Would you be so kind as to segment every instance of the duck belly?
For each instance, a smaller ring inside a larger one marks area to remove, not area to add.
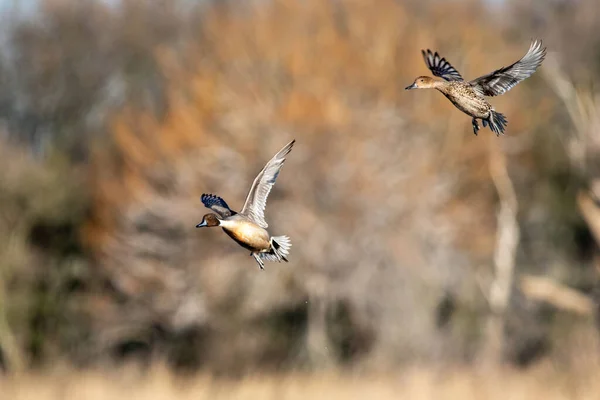
[[[448,91],[442,92],[454,105],[458,109],[472,117],[485,119],[489,117],[489,113],[492,107],[484,98],[478,95],[471,89],[466,87],[461,86]]]
[[[236,242],[243,247],[251,251],[256,252],[266,251],[270,250],[270,236],[268,232],[259,226],[248,221],[231,221],[232,223],[222,227],[225,232]]]

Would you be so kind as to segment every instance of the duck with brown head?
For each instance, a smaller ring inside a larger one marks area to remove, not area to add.
[[[504,115],[495,111],[491,104],[483,96],[495,96],[504,94],[520,82],[532,75],[544,60],[546,53],[546,48],[542,48],[542,42],[537,40],[532,42],[528,51],[521,59],[510,65],[499,69],[471,81],[464,81],[459,72],[444,58],[440,57],[437,52],[433,53],[429,50],[422,52],[426,64],[431,71],[433,75],[444,79],[439,80],[426,76],[420,76],[410,85],[405,88],[407,90],[432,88],[436,89],[446,96],[458,109],[472,117],[473,130],[476,136],[479,129],[477,119],[481,119],[485,128],[488,124],[490,128],[498,136],[504,133],[507,121]]]
[[[210,213],[203,216],[202,222],[197,225],[196,224],[196,228],[205,227],[211,227],[220,226],[220,222],[216,214],[215,214]]]
[[[197,224],[196,228],[220,226],[229,236],[241,246],[249,250],[261,269],[264,269],[264,261],[288,262],[287,257],[292,244],[288,236],[271,236],[266,229],[268,225],[263,217],[267,198],[285,161],[285,157],[289,154],[296,140],[293,140],[285,146],[268,162],[255,179],[248,194],[244,205],[239,213],[232,210],[222,198],[211,194],[203,194],[200,199],[205,206],[215,212],[204,215],[201,223]]]
[[[436,86],[437,85],[442,83],[430,77],[426,76],[419,76],[421,77],[417,77],[413,83],[405,88],[405,90],[419,89],[428,88],[435,88]]]

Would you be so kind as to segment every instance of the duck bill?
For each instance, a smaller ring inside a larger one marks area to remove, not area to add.
[[[206,227],[208,226],[206,222],[206,221],[203,220],[202,222],[196,225],[196,228]]]
[[[405,88],[405,90],[409,90],[416,89],[417,87],[415,83],[414,83],[410,85]]]

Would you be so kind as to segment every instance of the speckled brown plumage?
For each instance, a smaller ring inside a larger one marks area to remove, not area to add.
[[[471,81],[464,81],[459,72],[444,58],[440,57],[437,52],[433,53],[429,50],[422,52],[426,64],[433,74],[445,80],[441,81],[425,76],[417,77],[412,85],[407,86],[405,90],[425,88],[432,88],[436,89],[446,96],[459,110],[472,117],[473,130],[476,136],[479,129],[477,119],[481,119],[485,128],[488,124],[491,130],[498,136],[504,133],[507,121],[504,115],[494,110],[493,106],[483,96],[497,96],[505,93],[517,84],[532,75],[541,64],[546,54],[546,49],[542,47],[542,42],[537,40],[532,42],[526,55],[516,62],[506,67],[501,68]]]

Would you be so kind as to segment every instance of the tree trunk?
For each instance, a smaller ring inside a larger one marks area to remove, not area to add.
[[[517,219],[518,205],[513,185],[508,173],[506,162],[506,157],[502,149],[498,147],[499,143],[494,141],[491,145],[489,166],[492,179],[498,193],[500,206],[497,216],[497,235],[494,259],[494,276],[489,291],[489,298],[490,314],[486,326],[483,360],[485,364],[499,364],[502,360],[505,340],[504,331],[506,315],[510,302],[514,279],[515,260],[520,234]]]

